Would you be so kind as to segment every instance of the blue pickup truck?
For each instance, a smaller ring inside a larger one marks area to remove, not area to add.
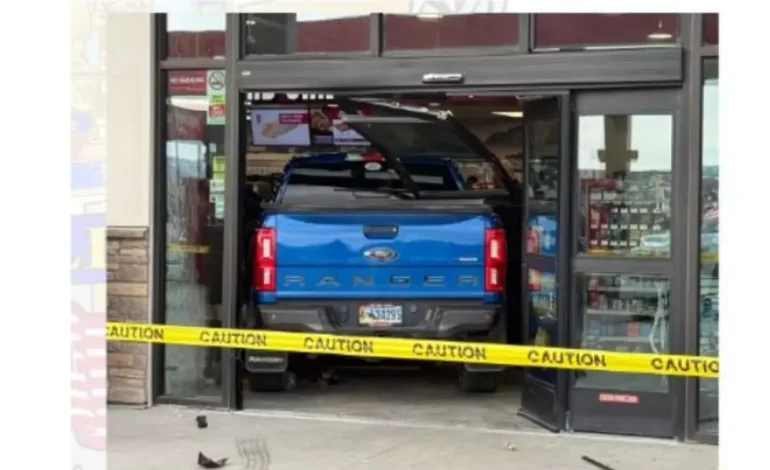
[[[344,123],[367,139],[377,151],[369,153],[319,153],[290,159],[271,201],[265,204],[251,243],[253,270],[251,313],[254,327],[284,331],[496,342],[506,343],[506,274],[508,263],[504,206],[511,206],[506,193],[468,190],[453,158],[489,160],[491,154],[477,141],[467,142],[469,132],[460,131],[450,114],[372,101],[353,101],[358,106],[366,106],[368,116],[350,114]],[[465,392],[495,392],[503,367],[464,363],[452,348],[430,352],[432,361],[460,362],[458,383]],[[245,362],[252,383],[280,389],[289,363],[287,353],[248,351]],[[319,354],[340,351],[344,344],[318,345]]]

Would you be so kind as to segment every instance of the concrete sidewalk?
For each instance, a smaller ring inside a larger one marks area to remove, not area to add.
[[[656,440],[525,431],[506,431],[452,427],[437,425],[403,424],[381,420],[346,419],[329,416],[283,412],[251,412],[197,411],[191,408],[159,406],[148,409],[111,407],[108,414],[109,430],[108,469],[113,470],[177,470],[196,469],[198,450],[213,458],[229,457],[226,469],[271,470],[303,469],[324,470],[369,469],[377,470],[428,469],[452,470],[457,469],[600,470],[580,458],[586,455],[616,470],[679,470],[683,468],[716,469],[718,448]],[[199,414],[206,414],[210,426],[206,429],[197,429],[194,417]],[[236,441],[239,437],[249,441],[239,452]],[[257,445],[258,439],[266,443],[267,453]]]

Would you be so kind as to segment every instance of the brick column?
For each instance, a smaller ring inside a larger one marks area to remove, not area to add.
[[[149,230],[145,228],[124,228],[110,227],[107,231],[107,315],[109,321],[147,323],[149,319],[148,275],[149,267]],[[109,342],[107,346],[108,403],[116,403],[142,405],[147,403],[147,378],[150,372],[148,361],[149,346],[141,343]]]

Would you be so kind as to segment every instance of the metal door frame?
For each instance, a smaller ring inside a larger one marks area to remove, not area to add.
[[[573,93],[562,89],[556,92],[546,87],[493,87],[452,87],[451,92],[484,95],[528,95],[560,97],[563,101],[561,107],[560,152],[562,157],[560,171],[560,191],[572,191],[573,183]],[[226,202],[225,241],[225,268],[223,293],[225,297],[226,327],[237,327],[238,321],[237,289],[240,218],[239,208],[241,192],[228,190]],[[239,158],[235,158],[243,148],[245,135],[240,118],[244,103],[245,91],[270,91],[258,89],[246,89],[233,85],[239,91],[227,94],[227,119],[235,123],[228,125],[226,150],[227,160],[226,188],[240,187],[244,179],[245,168]],[[571,199],[559,197],[559,226],[557,264],[557,281],[562,286],[573,286],[572,251],[571,247],[574,232]],[[228,361],[224,362],[224,386],[228,407],[240,410],[244,404],[236,355],[231,353]],[[554,431],[566,429],[568,425],[570,375],[567,371],[558,371],[555,401],[558,427],[545,426]],[[571,309],[573,295],[572,288],[563,288],[557,295],[557,306],[559,313],[559,343],[567,346],[570,340],[572,320]],[[304,91],[315,93],[332,93],[357,95],[397,93],[411,92],[418,89],[405,89],[381,88],[354,88],[342,90],[309,89]],[[436,88],[419,88],[423,91],[449,91]],[[238,78],[231,75],[227,79],[228,86]],[[229,149],[236,150],[232,154]]]
[[[571,259],[569,247],[571,232],[570,220],[571,216],[570,196],[571,192],[572,146],[572,105],[571,94],[569,89],[542,96],[543,100],[554,99],[558,100],[559,132],[559,168],[557,206],[557,253],[555,257],[556,279],[557,339],[553,347],[568,347],[570,339],[570,289],[563,287],[570,285],[571,267]],[[568,390],[569,376],[567,371],[557,369],[553,393],[553,424],[548,419],[536,414],[537,410],[526,410],[523,406],[518,410],[518,414],[554,432],[566,430],[568,406]],[[525,193],[523,199],[522,240],[521,252],[522,260],[522,268],[526,267],[526,228],[529,215],[528,178],[528,166],[529,158],[528,143],[524,153],[523,171],[524,179],[523,186]],[[528,335],[530,318],[527,292],[528,270],[522,269],[521,280],[521,309],[524,334]],[[524,105],[525,142],[528,142],[527,121],[528,113]],[[522,398],[528,383],[526,376],[522,385]]]
[[[567,89],[555,92],[534,87],[496,87],[489,89],[481,87],[452,88],[452,92],[482,96],[534,96],[542,98],[556,98],[560,100],[560,161],[558,219],[559,226],[569,227],[571,209],[568,198],[561,198],[561,191],[568,191],[571,179],[571,121],[572,115],[570,93]],[[223,288],[224,308],[227,313],[225,328],[237,328],[240,321],[237,286],[238,277],[237,262],[240,245],[240,202],[241,192],[228,190],[226,197],[224,257],[230,256],[232,261],[225,260],[224,284]],[[226,188],[241,187],[245,178],[245,168],[239,158],[231,158],[231,147],[237,156],[243,150],[245,133],[240,118],[247,91],[264,91],[238,88],[238,93],[227,93],[227,119],[238,124],[228,125],[226,132],[226,151],[227,155]],[[228,361],[223,358],[223,388],[229,408],[243,409],[242,377],[236,354],[231,351]],[[558,370],[555,391],[557,426],[550,425],[532,415],[526,417],[555,432],[563,430],[566,417],[569,378],[567,372]],[[569,248],[571,229],[559,229],[557,245],[559,252],[556,257],[557,278],[560,285],[569,285],[571,270],[569,266],[570,258]],[[570,336],[569,311],[570,289],[563,289],[557,292],[559,346],[567,346]],[[405,90],[386,88],[357,88],[349,90],[333,90],[314,89],[307,91],[320,94],[329,93],[356,95],[376,95],[401,93]],[[423,89],[430,92],[448,91],[436,88]],[[237,79],[228,74],[227,85]]]
[[[688,211],[686,196],[687,191],[686,126],[683,102],[685,98],[681,87],[660,89],[589,91],[579,92],[574,95],[574,127],[575,149],[579,144],[579,116],[617,114],[640,115],[670,115],[672,119],[671,149],[672,153],[671,186],[671,255],[667,258],[641,258],[586,255],[578,254],[578,249],[580,189],[580,181],[576,158],[571,176],[571,230],[573,234],[569,242],[572,267],[570,294],[571,325],[577,325],[578,297],[576,289],[578,274],[587,273],[666,275],[670,282],[669,352],[684,354],[683,332],[686,326],[686,316],[682,307],[685,302],[685,280],[676,269],[684,264],[685,248],[688,244],[687,225],[683,221]],[[671,402],[671,437],[680,437],[683,422],[682,403],[685,379],[671,377],[668,396]],[[572,328],[571,346],[579,347],[582,339],[576,336],[577,328]],[[571,396],[575,376],[571,373],[567,393]]]
[[[374,57],[365,59],[333,60],[293,59],[255,60],[242,57],[242,14],[227,14],[226,51],[227,91],[226,100],[226,202],[223,259],[223,293],[224,327],[237,328],[239,318],[238,291],[237,287],[241,218],[240,200],[241,192],[234,189],[243,186],[245,168],[239,158],[247,136],[240,120],[246,91],[315,92],[345,94],[365,94],[440,91],[498,95],[570,95],[563,90],[639,87],[642,82],[651,87],[680,86],[683,79],[683,51],[680,47],[648,49],[568,52],[548,54],[516,54],[509,56],[426,57],[420,58]],[[225,350],[223,357],[223,405],[228,408],[240,409],[243,405],[237,356],[233,350]],[[442,71],[447,67],[453,71],[458,69],[476,71],[477,77],[470,76],[464,86],[427,87],[421,83],[422,73]],[[571,215],[560,208],[559,224],[568,223],[570,230],[560,229],[558,264],[562,266],[570,252],[566,249],[571,231]],[[562,125],[562,153],[571,148],[571,106],[564,105]],[[570,187],[571,158],[564,158],[560,186],[564,188]],[[560,405],[567,409],[567,380],[558,390]],[[559,295],[559,309],[566,312],[570,297]],[[562,322],[560,336],[569,337],[568,322]],[[349,72],[348,67],[356,67],[363,75]],[[571,276],[571,268],[561,269],[565,276]],[[379,70],[376,80],[366,78]],[[400,71],[398,78],[391,75],[392,70]],[[370,87],[361,87],[360,83],[371,83]],[[558,282],[568,282],[569,278],[560,278]],[[290,77],[293,83],[286,83],[286,77]]]

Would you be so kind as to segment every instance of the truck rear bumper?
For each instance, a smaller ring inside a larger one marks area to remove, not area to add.
[[[258,305],[257,310],[263,326],[268,329],[288,331],[327,333],[346,335],[380,336],[431,339],[463,339],[469,337],[487,338],[495,342],[504,342],[504,336],[497,337],[504,328],[497,328],[503,318],[501,305],[462,300],[408,300],[388,299],[386,303],[401,306],[403,318],[400,324],[384,326],[373,326],[361,324],[359,320],[359,307],[383,302],[378,300],[356,299],[352,300],[295,301]]]
[[[381,302],[365,299],[349,300],[291,301],[259,305],[256,309],[262,328],[294,332],[306,332],[358,336],[375,336],[404,338],[468,340],[476,342],[506,343],[504,308],[499,304],[489,304],[481,301],[451,300],[390,300],[386,303],[402,305],[403,321],[401,325],[379,326],[360,325],[359,320],[359,306]],[[251,351],[246,351],[246,370],[257,373],[274,373],[286,370],[289,362],[287,353],[275,351]],[[471,371],[490,372],[503,370],[503,365],[468,363],[463,366]]]

